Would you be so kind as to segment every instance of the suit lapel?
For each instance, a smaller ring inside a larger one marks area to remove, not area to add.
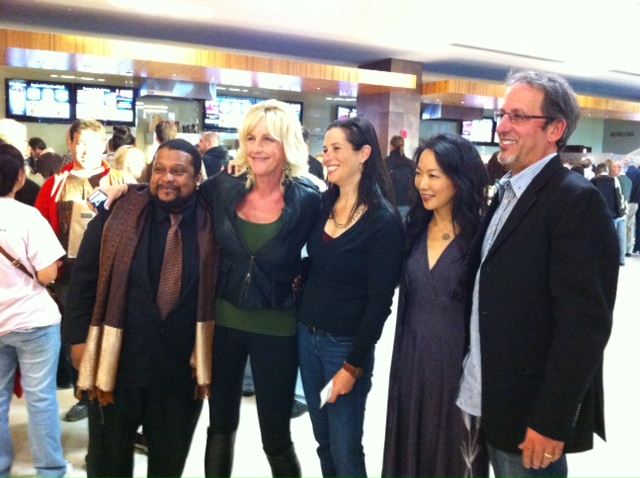
[[[502,243],[506,240],[523,219],[529,210],[537,200],[538,191],[546,185],[553,174],[557,172],[559,168],[563,168],[560,157],[557,155],[552,158],[534,178],[518,200],[516,204],[493,243],[487,255],[487,258],[500,247]],[[484,231],[486,234],[486,225]]]

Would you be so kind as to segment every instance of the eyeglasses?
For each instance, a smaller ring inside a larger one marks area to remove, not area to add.
[[[533,115],[527,115],[520,113],[494,112],[494,118],[497,123],[500,123],[505,116],[507,116],[512,124],[521,124],[528,120],[537,119],[553,120],[557,118],[547,116]]]

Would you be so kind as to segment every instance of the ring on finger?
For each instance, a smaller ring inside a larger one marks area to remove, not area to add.
[[[549,458],[547,459],[552,459],[553,457],[553,455],[552,454],[544,453],[543,452],[544,457]]]

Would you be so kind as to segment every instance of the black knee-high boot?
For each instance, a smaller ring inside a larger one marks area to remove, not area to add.
[[[267,455],[267,457],[271,467],[273,477],[297,478],[301,477],[301,469],[293,444],[289,449],[280,455],[276,456]]]
[[[218,477],[230,477],[233,464],[234,449],[235,441],[235,433],[228,435],[215,433],[209,428],[207,431],[207,439],[205,455],[205,476],[209,478]]]

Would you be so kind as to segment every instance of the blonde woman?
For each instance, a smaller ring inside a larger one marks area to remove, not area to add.
[[[236,164],[247,172],[237,177],[222,172],[203,183],[199,191],[214,211],[214,229],[221,251],[217,290],[212,393],[209,403],[210,421],[205,461],[205,476],[230,476],[233,458],[234,437],[238,426],[243,377],[247,358],[251,362],[263,446],[274,476],[300,476],[300,469],[291,439],[290,422],[298,364],[296,315],[300,295],[292,287],[293,279],[301,273],[300,252],[319,216],[321,202],[319,192],[307,179],[307,152],[298,118],[286,103],[270,100],[254,106],[250,109],[239,132],[240,144]]]
[[[254,106],[249,110],[239,131],[240,148],[234,165],[245,172],[238,177],[222,172],[203,182],[198,192],[212,210],[215,234],[220,251],[216,296],[216,322],[213,353],[213,378],[209,403],[210,421],[205,456],[205,477],[229,477],[232,469],[235,435],[238,426],[245,366],[249,358],[252,368],[262,443],[274,476],[296,477],[302,475],[291,438],[290,423],[298,365],[297,315],[300,293],[292,285],[295,278],[302,274],[301,251],[320,215],[321,199],[319,191],[307,178],[307,149],[302,137],[301,124],[290,106],[280,101],[269,100]],[[122,188],[110,188],[106,208]]]

